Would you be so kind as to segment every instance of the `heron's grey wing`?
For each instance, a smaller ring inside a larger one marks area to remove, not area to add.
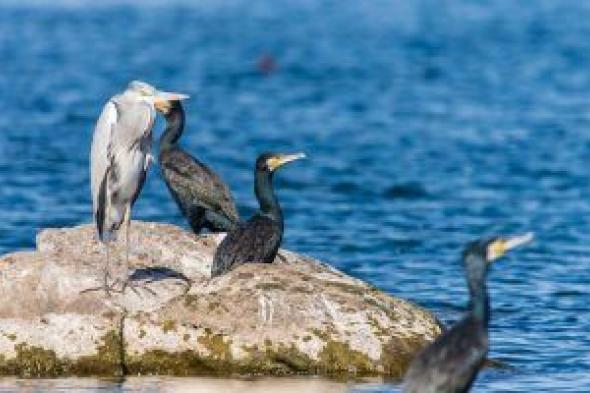
[[[189,154],[179,149],[173,149],[161,154],[160,162],[162,173],[168,185],[175,194],[175,198],[182,200],[184,204],[197,204],[204,208],[223,215],[233,222],[237,222],[239,219],[234,200],[229,189],[219,176],[204,164],[200,162]],[[189,209],[191,206],[184,206],[183,209]]]
[[[115,205],[119,204],[124,205],[129,203],[133,205],[140,193],[144,183],[151,159],[152,129],[155,118],[155,114],[151,107],[144,102],[133,101],[120,96],[115,102],[119,115],[114,127],[111,148],[111,177],[109,181],[109,190],[118,197],[111,201]]]
[[[212,275],[215,276],[222,274],[241,264],[253,262],[264,263],[269,263],[273,261],[278,251],[282,236],[279,224],[267,217],[257,214],[234,230],[228,233],[216,251],[212,268]]]
[[[99,195],[101,186],[105,179],[111,158],[110,156],[111,152],[109,147],[112,141],[114,128],[118,118],[118,114],[117,109],[113,101],[109,100],[105,105],[99,117],[94,130],[91,149],[90,164],[91,186],[91,190],[93,206],[93,212],[96,216],[99,206]]]
[[[141,151],[146,154],[151,152],[151,146],[152,130],[155,119],[155,110],[146,102],[123,96],[118,96],[112,99],[115,104],[119,114],[118,120],[115,126],[116,130],[114,136],[116,146],[121,149],[121,153],[126,153],[131,149],[136,149]]]

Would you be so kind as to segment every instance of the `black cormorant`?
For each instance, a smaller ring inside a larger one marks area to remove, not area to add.
[[[232,269],[236,266],[245,263],[255,262],[262,263],[272,263],[278,251],[282,238],[284,226],[282,212],[273,189],[273,172],[278,168],[289,162],[305,157],[304,153],[287,154],[263,153],[257,158],[255,169],[255,183],[254,187],[256,196],[259,203],[259,210],[247,221],[241,224],[227,235],[217,249],[212,266],[212,276],[218,276]]]
[[[532,233],[507,239],[498,238],[477,240],[468,244],[463,254],[463,259],[465,267],[470,297],[469,308],[467,316],[418,354],[411,364],[404,378],[404,392],[409,393],[451,393],[468,392],[488,353],[488,324],[490,317],[490,307],[486,284],[486,276],[489,264],[502,256],[508,251],[532,240]]]
[[[188,221],[194,233],[199,234],[204,228],[212,232],[226,232],[234,228],[239,220],[234,200],[227,186],[216,173],[179,147],[177,143],[183,132],[185,121],[185,116],[182,104],[178,101],[170,101],[167,109],[163,112],[167,123],[167,127],[160,139],[160,149],[159,158],[161,173],[171,193],[179,208]]]

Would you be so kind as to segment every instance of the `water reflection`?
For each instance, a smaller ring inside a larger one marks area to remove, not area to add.
[[[363,388],[364,384],[351,384],[317,378],[264,378],[252,380],[242,379],[198,378],[139,377],[134,377],[123,380],[84,378],[43,379],[23,379],[7,378],[0,380],[0,392],[69,392],[140,392],[165,393],[169,392],[180,393],[300,393],[337,393],[368,392]],[[372,386],[367,384],[366,387]]]

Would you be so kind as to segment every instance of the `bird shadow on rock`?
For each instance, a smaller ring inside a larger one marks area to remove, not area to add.
[[[132,281],[141,281],[147,283],[152,283],[156,282],[170,279],[179,280],[185,281],[187,284],[191,284],[191,280],[183,274],[177,271],[167,267],[159,266],[154,266],[156,267],[142,268],[137,269],[130,275],[129,280]]]
[[[177,271],[167,267],[155,266],[157,267],[141,268],[134,270],[121,290],[113,293],[113,296],[108,298],[110,305],[131,312],[141,311],[146,312],[154,311],[164,306],[174,299],[186,293],[192,285],[192,281],[183,274]]]

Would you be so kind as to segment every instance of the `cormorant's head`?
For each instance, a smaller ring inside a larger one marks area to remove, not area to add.
[[[155,105],[156,109],[163,114],[166,119],[174,118],[174,115],[179,113],[184,112],[183,106],[180,100],[173,100],[169,101],[164,101]]]
[[[170,102],[183,100],[189,98],[189,96],[184,94],[171,92],[161,91],[146,82],[136,80],[129,83],[127,90],[137,95],[148,102],[153,103],[156,110],[162,113],[169,112]]]
[[[256,170],[266,172],[273,172],[280,167],[286,164],[299,159],[305,158],[307,156],[303,153],[288,154],[278,153],[271,153],[267,152],[259,155],[256,161]]]
[[[526,234],[505,238],[501,237],[485,238],[474,241],[468,244],[464,252],[464,259],[467,260],[469,255],[476,256],[489,264],[505,255],[509,251],[520,246],[528,243],[533,240],[534,236],[531,232]]]

